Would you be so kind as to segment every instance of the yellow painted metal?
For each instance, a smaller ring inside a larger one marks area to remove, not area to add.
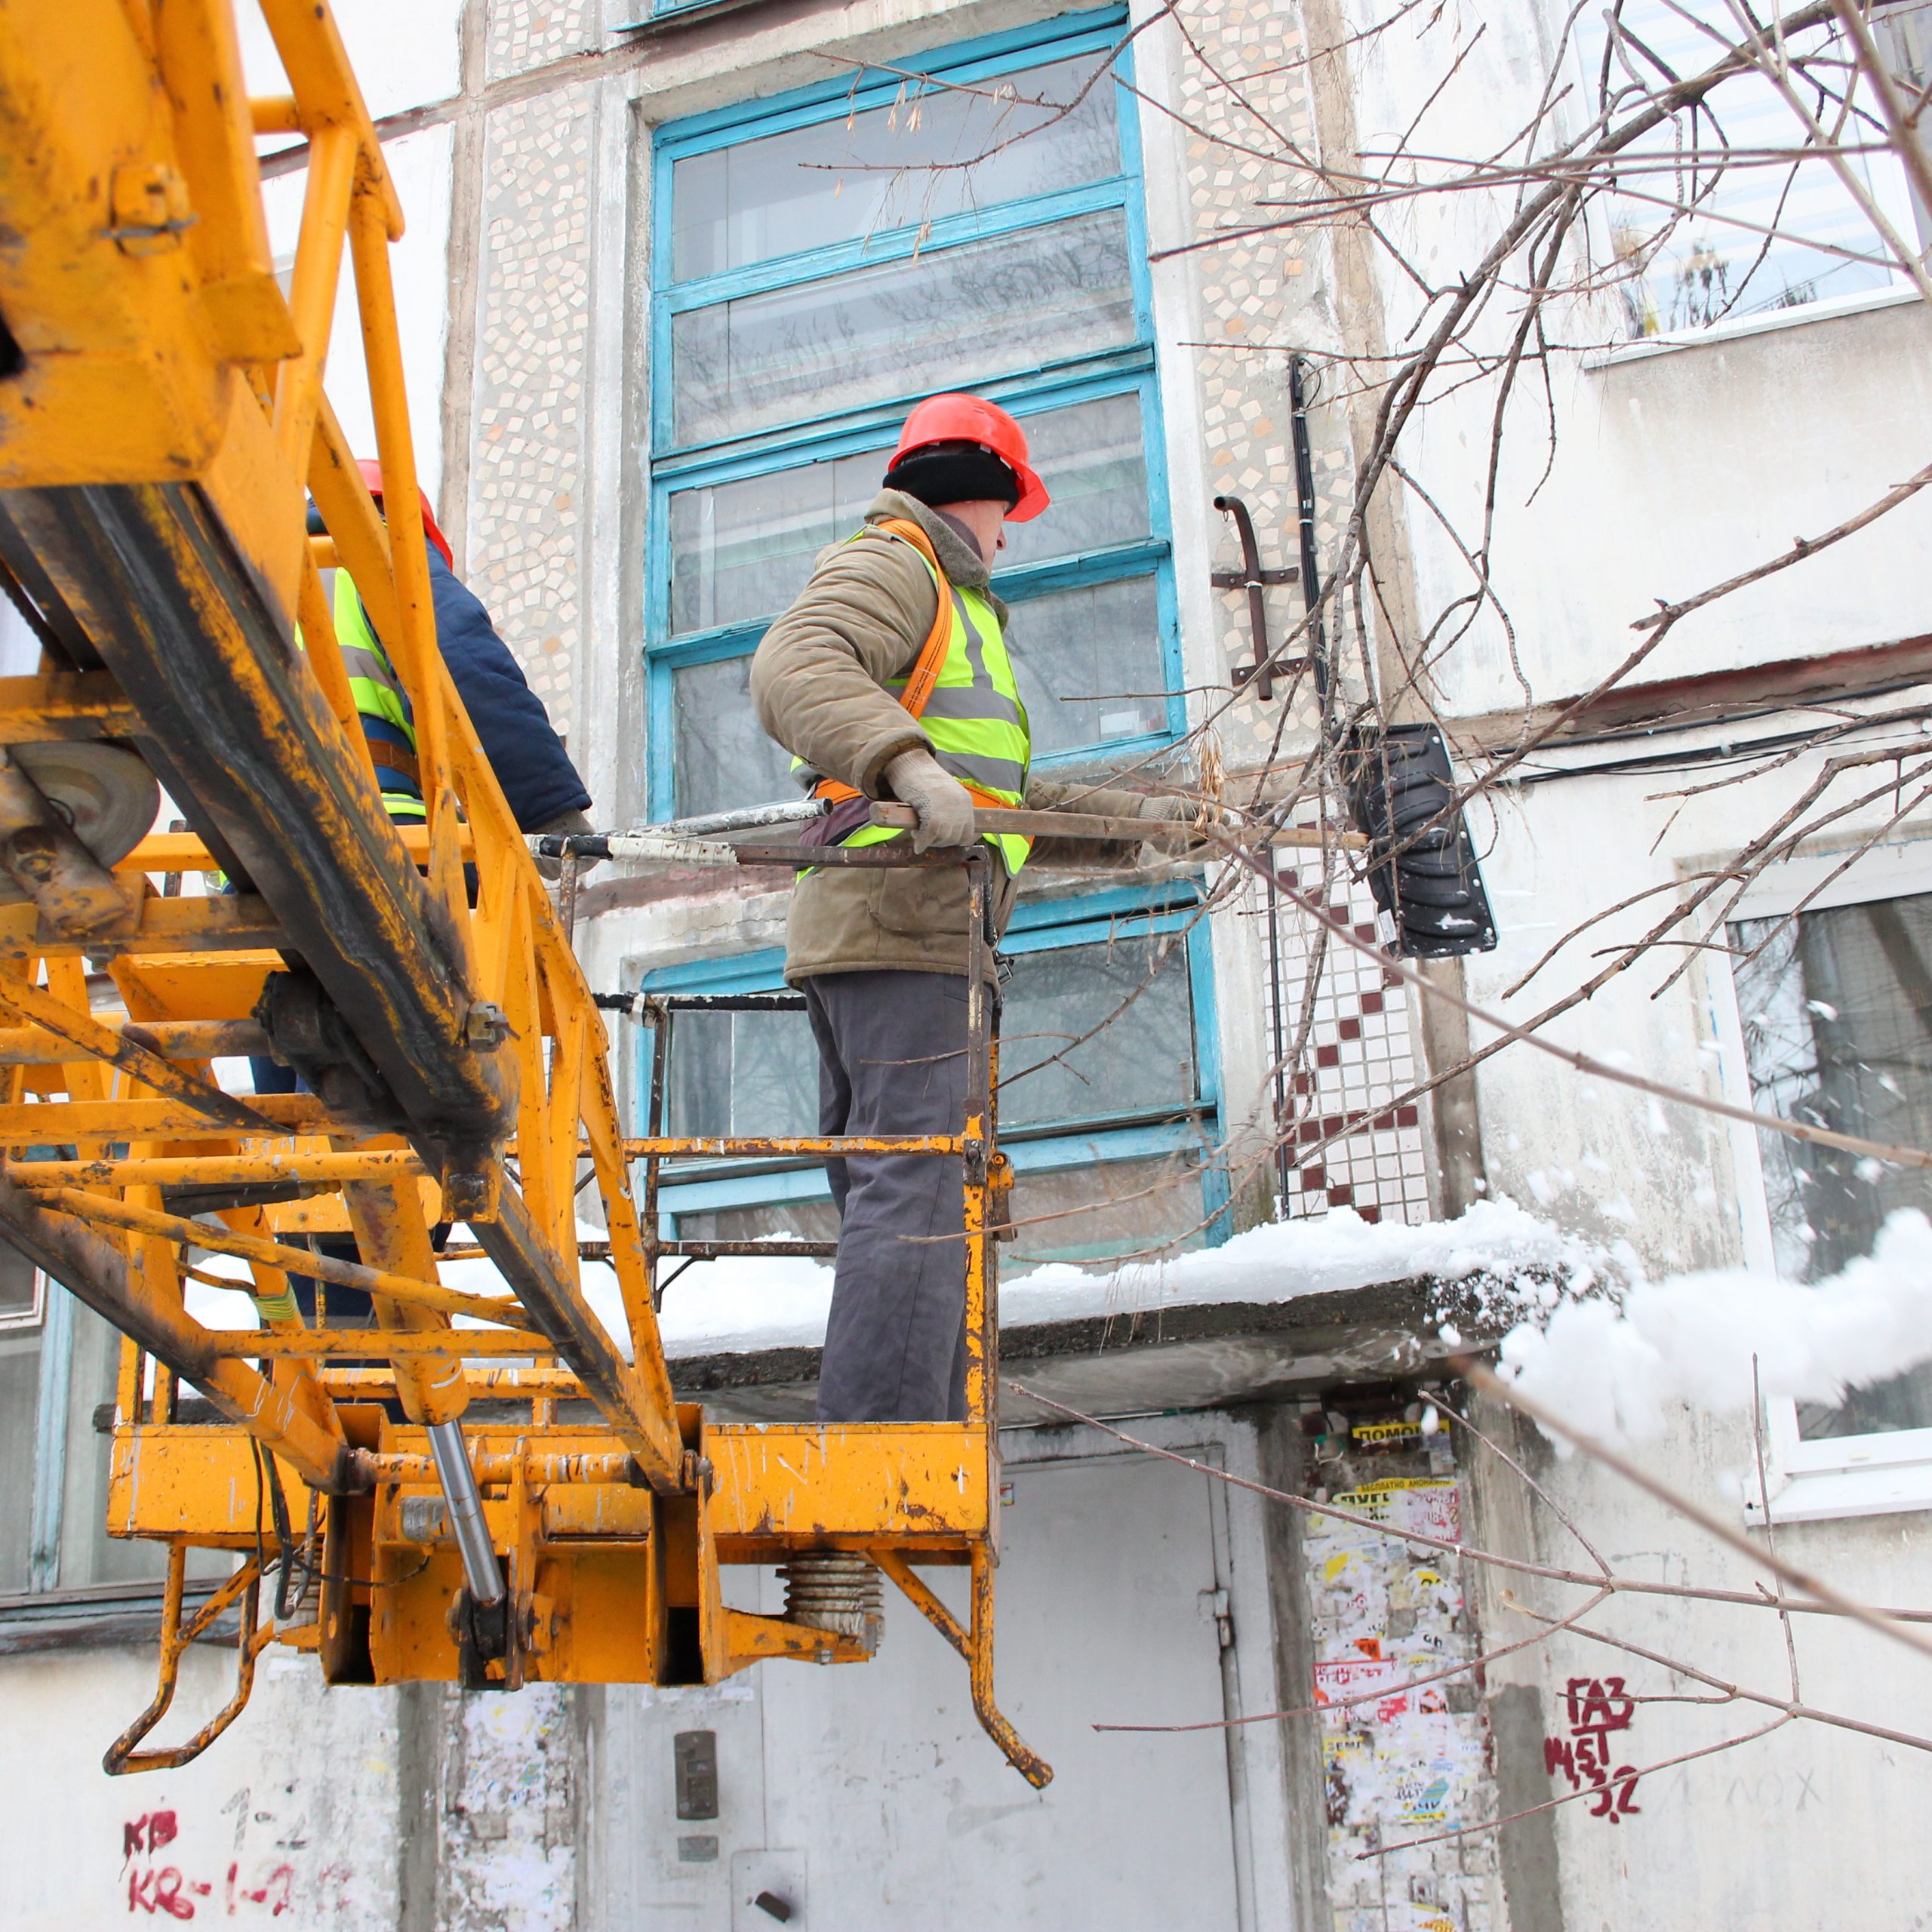
[[[713,1425],[706,1430],[707,1451],[716,1475],[710,1520],[726,1561],[771,1562],[788,1551],[817,1548],[862,1550],[888,1539],[909,1548],[955,1551],[988,1532],[991,1515],[983,1430],[971,1423]]]
[[[462,1382],[466,1363],[497,1355],[525,1358],[553,1353],[553,1346],[546,1337],[525,1329],[459,1330],[438,1327],[415,1328],[393,1321],[380,1329],[311,1329],[264,1335],[254,1331],[242,1331],[225,1346],[238,1358],[387,1358],[416,1372],[389,1378],[395,1395],[408,1404],[407,1391],[428,1366],[447,1372],[451,1382]],[[480,1303],[460,1304],[440,1312],[475,1313]],[[430,1412],[432,1404],[418,1399],[419,1412]],[[504,1319],[500,1308],[483,1318]]]
[[[133,30],[122,0],[62,0],[60,5],[10,5],[0,13],[0,186],[8,230],[31,242],[0,251],[0,306],[25,365],[0,387],[0,486],[91,484],[192,477],[211,463],[223,435],[237,374],[209,341],[197,303],[197,262],[183,245],[188,215],[169,214],[180,173],[173,113],[152,51]]]
[[[107,1527],[168,1546],[161,1691],[109,1755],[112,1770],[186,1762],[239,1710],[272,1624],[257,1624],[261,1525],[285,1520],[328,1582],[316,1623],[281,1639],[317,1652],[330,1681],[711,1682],[764,1659],[859,1662],[859,1645],[797,1621],[727,1610],[721,1568],[831,1550],[872,1554],[930,1617],[913,1562],[971,1567],[971,1625],[952,1627],[988,1730],[1029,1780],[1047,1775],[999,1718],[991,1694],[996,1361],[988,1189],[998,1168],[985,986],[971,974],[977,1103],[962,1134],[907,1139],[625,1137],[611,1078],[607,1029],[437,648],[389,260],[403,211],[327,0],[257,0],[291,85],[287,99],[247,99],[231,0],[17,0],[0,6],[0,309],[24,362],[0,387],[0,500],[95,658],[0,683],[0,744],[94,737],[166,747],[171,790],[196,829],[151,835],[119,864],[92,931],[63,935],[38,904],[0,907],[0,1229],[123,1330]],[[658,1236],[640,1217],[634,1162],[871,1151],[955,1159],[966,1171],[970,1414],[961,1423],[723,1426],[674,1401],[653,1299]],[[390,823],[356,718],[318,571],[349,569],[414,712],[424,823]],[[183,1610],[186,1553],[199,1547],[246,1556],[222,1601],[242,1611],[237,1694],[217,1720],[183,1745],[147,1749],[201,1614]],[[451,1617],[464,1580],[426,1431],[459,1418],[510,1597],[508,1636],[487,1655]],[[324,386],[345,261],[350,261],[387,521],[365,487]],[[288,296],[274,278],[254,143],[263,132],[306,137],[306,198]],[[263,1327],[211,1328],[188,1311],[202,1252],[241,1259]],[[259,1097],[226,1091],[213,1061],[274,1044],[315,1091]],[[577,1214],[601,1212],[625,1331],[614,1337],[584,1298]],[[508,1292],[483,1297],[446,1285],[434,1229],[454,1220],[494,1263]],[[133,623],[112,562],[139,545],[152,581],[180,586],[174,629]],[[335,937],[318,908],[394,971],[346,1001],[317,955]],[[235,814],[223,786],[241,766],[282,786],[283,815]],[[106,960],[127,1018],[94,1010],[83,956]],[[183,876],[244,870],[241,894],[179,896]],[[350,1327],[328,1304],[351,1289],[373,1296],[376,1327]],[[180,709],[173,686],[186,638],[205,683]],[[291,955],[313,970],[318,1005],[291,1008]],[[297,1244],[352,1233],[358,1263]],[[204,715],[246,720],[245,747],[213,735]],[[561,1400],[595,1405],[592,1423],[558,1420]],[[51,1143],[74,1146],[74,1160],[24,1158]],[[306,495],[330,534],[307,536]],[[93,545],[87,517],[120,519]],[[57,493],[94,485],[84,511]]]
[[[217,863],[200,836],[189,833],[152,833],[116,865],[115,870],[124,872],[157,873],[217,870]],[[394,828],[405,851],[419,863],[427,862],[430,840],[426,827],[403,823]],[[466,832],[460,843],[460,854],[466,860],[474,857],[474,841]],[[125,726],[113,734],[104,731],[98,735],[125,735]]]
[[[106,672],[0,678],[0,744],[16,745],[71,739],[114,738],[132,735],[140,727],[139,715],[123,697],[115,681]]]
[[[421,1161],[412,1151],[373,1149],[349,1154],[327,1152],[290,1144],[287,1150],[249,1156],[231,1154],[97,1160],[86,1161],[41,1161],[12,1164],[5,1168],[8,1177],[26,1187],[111,1189],[133,1186],[263,1185],[281,1182],[340,1185],[343,1181],[420,1176]]]
[[[989,1498],[974,1475],[979,1444],[967,1424],[706,1425],[703,1440],[712,1469],[709,1529],[724,1563],[764,1564],[812,1549],[900,1548],[918,1561],[957,1561],[986,1532]],[[251,1547],[255,1522],[250,1449],[245,1436],[198,1424],[137,1423],[116,1429],[110,1466],[109,1534],[177,1537],[221,1548]],[[486,1491],[507,1483],[520,1459],[568,1509],[580,1491],[623,1487],[648,1510],[653,1493],[637,1484],[635,1462],[608,1432],[573,1425],[485,1424],[469,1432],[473,1462]],[[434,1490],[435,1472],[421,1429],[386,1419],[373,1447],[352,1454],[344,1481],[372,1484],[377,1497]]]
[[[159,1686],[149,1706],[108,1749],[103,1767],[110,1774],[174,1768],[191,1761],[232,1724],[249,1700],[257,1659],[276,1635],[272,1624],[258,1622],[262,1567],[257,1560],[246,1561],[190,1614],[183,1616],[186,1547],[178,1543],[170,1546],[164,1595]],[[180,1661],[187,1646],[230,1610],[238,1611],[238,1669],[235,1691],[229,1703],[189,1740],[173,1747],[143,1752],[137,1748],[171,1707],[178,1681]]]
[[[115,955],[135,958],[208,952],[255,952],[278,946],[285,937],[279,922],[264,900],[251,894],[194,898],[156,897],[142,879],[128,879],[122,883],[131,912],[128,927],[84,937],[69,937],[49,929],[36,905],[0,905],[0,961],[10,966],[51,956],[74,958]]]
[[[165,1143],[205,1139],[220,1134],[198,1108],[166,1100],[131,1097],[112,1100],[74,1100],[60,1106],[0,1106],[0,1149],[23,1149],[48,1144],[56,1139],[61,1143],[154,1141]],[[323,1103],[312,1095],[284,1094],[253,1097],[249,1105],[268,1122],[276,1137],[325,1131],[332,1119]]]

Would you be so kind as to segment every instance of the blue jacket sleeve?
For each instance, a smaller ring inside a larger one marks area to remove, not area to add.
[[[518,663],[500,638],[481,602],[457,579],[434,546],[427,546],[438,638],[445,663],[520,829],[529,832],[569,811],[588,810],[591,798],[540,700],[530,689]]]

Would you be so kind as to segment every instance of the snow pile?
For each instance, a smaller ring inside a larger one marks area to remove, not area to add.
[[[666,1354],[672,1359],[718,1353],[746,1353],[780,1347],[817,1347],[823,1343],[833,1277],[831,1267],[806,1257],[733,1257],[695,1265],[682,1273],[666,1291],[659,1319]]]
[[[1456,1223],[1410,1225],[1367,1223],[1350,1210],[1256,1228],[1219,1247],[1097,1274],[1063,1263],[1048,1264],[1001,1282],[1001,1324],[1009,1328],[1044,1322],[1137,1315],[1185,1306],[1228,1303],[1276,1303],[1309,1294],[1429,1276],[1460,1280],[1478,1274],[1494,1278],[1512,1313],[1526,1294],[1557,1293],[1547,1276],[1559,1270],[1573,1278],[1596,1279],[1596,1252],[1511,1203],[1479,1203]],[[673,1358],[821,1344],[832,1294],[832,1269],[804,1258],[731,1257],[691,1267],[669,1287],[660,1320],[667,1353]]]
[[[1303,1296],[1427,1277],[1458,1281],[1478,1274],[1494,1277],[1505,1294],[1519,1298],[1553,1272],[1596,1279],[1598,1253],[1509,1201],[1478,1202],[1454,1223],[1367,1223],[1352,1210],[1335,1208],[1322,1217],[1267,1224],[1234,1237],[1223,1245],[1096,1275],[1066,1264],[1048,1264],[1001,1285],[1001,1315],[1004,1325],[1143,1313],[1187,1306],[1279,1303]]]
[[[1932,1225],[1918,1210],[1901,1210],[1888,1217],[1871,1254],[1823,1282],[1805,1287],[1740,1269],[1638,1281],[1611,1297],[1564,1296],[1544,1321],[1519,1324],[1503,1342],[1503,1371],[1526,1394],[1588,1434],[1611,1441],[1637,1441],[1661,1432],[1670,1402],[1715,1412],[1746,1410],[1752,1402],[1753,1357],[1765,1395],[1835,1403],[1849,1386],[1869,1385],[1932,1360]]]

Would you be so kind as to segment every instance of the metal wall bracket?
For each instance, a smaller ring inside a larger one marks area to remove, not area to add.
[[[1299,582],[1300,573],[1298,568],[1293,566],[1260,571],[1257,577],[1251,578],[1243,571],[1216,571],[1211,573],[1211,583],[1218,589],[1246,589],[1257,583],[1263,587],[1280,587]]]
[[[1211,581],[1216,588],[1244,590],[1247,596],[1250,627],[1253,641],[1253,663],[1231,669],[1230,683],[1238,691],[1254,682],[1263,702],[1273,699],[1274,678],[1308,661],[1304,654],[1277,654],[1269,648],[1263,588],[1300,581],[1301,572],[1297,566],[1266,570],[1262,567],[1251,518],[1244,502],[1238,497],[1224,495],[1214,497],[1214,507],[1232,517],[1242,552],[1243,566],[1239,571],[1221,571],[1211,572]]]

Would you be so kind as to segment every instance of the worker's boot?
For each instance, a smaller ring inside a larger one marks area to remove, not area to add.
[[[786,1583],[786,1620],[857,1641],[867,1657],[876,1654],[883,1632],[883,1592],[881,1573],[867,1557],[835,1551],[796,1555],[780,1568]]]

